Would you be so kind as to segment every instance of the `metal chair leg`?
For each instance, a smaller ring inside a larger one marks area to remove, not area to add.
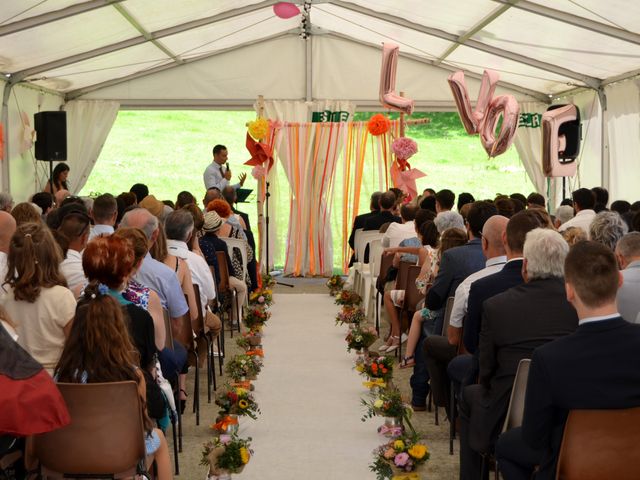
[[[454,441],[456,433],[456,409],[455,392],[453,382],[451,382],[450,389],[450,408],[449,413],[450,418],[449,441],[449,451],[450,455],[453,455],[454,445]]]
[[[434,405],[435,411],[435,425],[438,426],[439,424],[439,415],[438,406],[436,405]]]
[[[179,464],[178,451],[177,428],[177,412],[175,415],[171,413],[172,436],[173,438],[173,448],[174,460],[175,476],[180,474]]]
[[[221,333],[217,338],[217,343],[219,355],[218,357],[219,371],[220,376],[224,375],[223,374],[224,349],[224,336],[222,331]]]

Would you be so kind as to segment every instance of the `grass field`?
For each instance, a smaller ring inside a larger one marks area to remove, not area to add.
[[[105,192],[119,194],[138,182],[145,183],[157,198],[174,200],[181,190],[191,191],[198,199],[203,198],[204,190],[202,174],[212,157],[211,152],[213,145],[220,143],[228,146],[230,163],[234,176],[244,172],[248,174],[246,187],[255,188],[255,181],[250,175],[250,167],[242,165],[249,157],[244,145],[246,128],[244,123],[256,117],[252,112],[166,111],[121,111],[105,144],[99,159],[81,195],[89,195]],[[428,116],[431,120],[430,124],[409,128],[406,134],[418,141],[419,151],[410,164],[426,172],[428,176],[417,181],[419,190],[429,187],[436,189],[449,188],[458,193],[465,191],[471,193],[477,198],[493,198],[496,193],[531,192],[532,187],[513,147],[505,154],[495,159],[488,159],[477,137],[470,137],[464,132],[456,113],[438,113],[434,114],[417,114],[413,117]],[[288,216],[288,202],[281,202],[277,217],[279,227],[278,238],[285,239]],[[334,228],[334,264],[338,266],[342,232]],[[341,209],[333,208],[333,226],[338,225]],[[288,183],[282,173],[278,181],[282,190]],[[247,205],[244,209],[251,215],[255,225],[256,212]],[[342,204],[341,192],[336,189],[335,205]],[[361,201],[361,209],[366,209],[368,202],[365,197]],[[357,114],[356,119],[368,118],[368,114]]]

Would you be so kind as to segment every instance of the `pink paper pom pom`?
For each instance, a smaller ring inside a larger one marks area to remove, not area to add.
[[[251,172],[252,176],[256,179],[258,179],[262,178],[266,176],[267,172],[266,168],[258,165],[253,168]]]
[[[400,137],[395,140],[392,144],[392,150],[395,155],[398,159],[407,160],[416,153],[417,153],[418,149],[417,143],[414,140],[407,137]]]

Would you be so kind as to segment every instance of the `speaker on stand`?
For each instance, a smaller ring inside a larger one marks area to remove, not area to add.
[[[34,127],[36,132],[35,153],[36,160],[49,161],[49,181],[52,195],[54,191],[53,174],[53,161],[63,161],[67,159],[67,146],[66,111],[45,111],[34,114]]]

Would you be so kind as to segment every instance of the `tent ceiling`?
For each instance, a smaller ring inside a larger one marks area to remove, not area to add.
[[[11,82],[26,81],[62,92],[73,98],[90,93],[92,98],[101,98],[100,89],[108,89],[120,82],[149,81],[158,74],[169,83],[182,75],[166,75],[166,71],[187,72],[186,67],[202,59],[209,68],[216,68],[214,59],[234,53],[245,55],[240,61],[260,68],[272,87],[285,75],[307,83],[306,87],[290,89],[288,98],[319,94],[334,98],[349,91],[322,81],[312,87],[320,73],[339,81],[346,69],[358,73],[363,47],[393,41],[400,44],[403,61],[413,61],[407,79],[418,64],[435,78],[434,69],[441,68],[443,73],[462,68],[473,78],[487,68],[499,71],[504,86],[539,100],[579,87],[596,88],[609,81],[635,75],[640,71],[640,3],[629,0],[582,0],[578,3],[570,0],[420,0],[311,0],[311,37],[332,37],[334,41],[315,41],[310,49],[294,45],[302,42],[295,33],[300,27],[300,16],[285,21],[275,16],[271,8],[275,1],[205,0],[93,0],[83,2],[64,0],[25,0],[0,4],[0,38],[4,48],[0,55],[0,69]],[[239,83],[256,80],[245,75],[236,82],[227,82],[229,90],[212,88],[209,100],[235,99],[234,86],[248,94],[252,89]],[[365,54],[376,68],[366,65],[373,88],[367,87],[359,100],[374,102],[377,96],[377,74],[380,60]],[[260,57],[246,55],[252,45],[279,37],[279,50],[264,51]],[[419,102],[442,101],[429,97],[429,88],[412,93]],[[138,97],[127,96],[124,100],[144,100],[145,88],[136,88]],[[274,99],[282,88],[267,91],[266,86],[259,92]],[[287,62],[273,59],[284,52],[296,52]],[[310,65],[322,58],[322,73]],[[344,51],[334,50],[338,38]],[[407,85],[415,89],[418,85],[408,78]],[[331,54],[340,61],[331,66]],[[399,64],[399,83],[403,77]],[[204,96],[207,89],[197,89]]]

